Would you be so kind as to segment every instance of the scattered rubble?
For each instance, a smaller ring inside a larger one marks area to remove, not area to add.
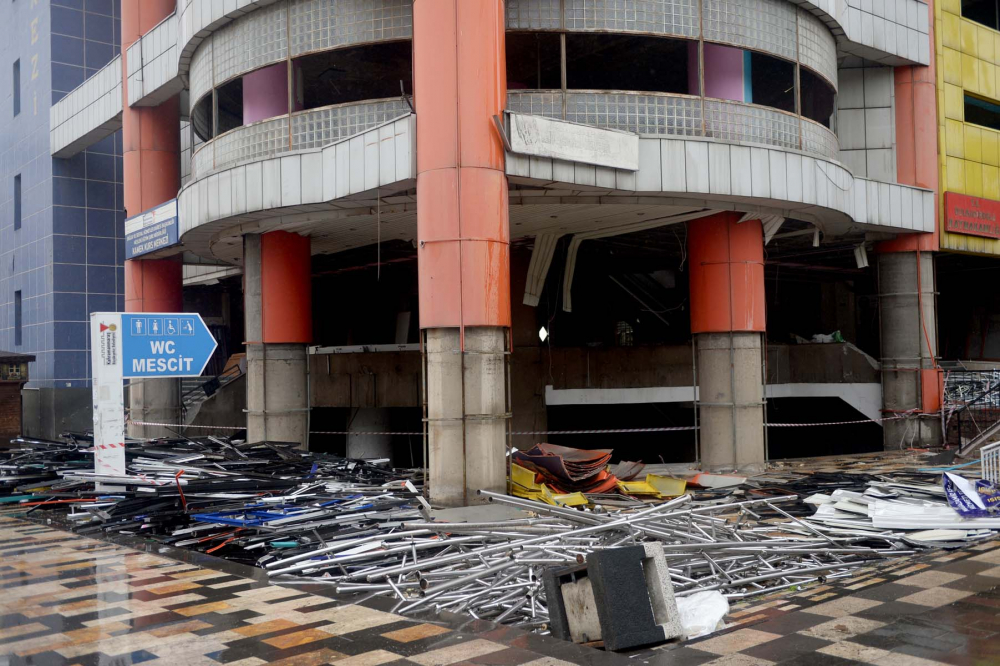
[[[584,564],[592,554],[626,546],[653,544],[662,548],[673,593],[679,599],[716,590],[729,600],[850,576],[860,567],[911,554],[922,548],[963,545],[994,536],[1000,518],[963,519],[947,504],[939,470],[918,471],[926,458],[915,456],[892,470],[877,458],[802,469],[791,461],[773,464],[768,472],[747,478],[622,462],[613,469],[631,479],[646,471],[645,481],[620,480],[608,469],[611,451],[583,451],[543,444],[513,455],[512,488],[524,498],[480,490],[481,499],[520,512],[515,518],[477,522],[440,519],[422,495],[422,470],[389,469],[386,461],[363,461],[298,450],[282,442],[250,444],[217,436],[127,442],[128,476],[94,474],[89,436],[69,433],[61,442],[15,439],[12,449],[0,450],[0,506],[46,512],[82,534],[128,534],[261,567],[277,584],[324,583],[343,594],[382,595],[396,600],[395,612],[452,611],[544,632],[552,625],[543,582],[546,569]]]

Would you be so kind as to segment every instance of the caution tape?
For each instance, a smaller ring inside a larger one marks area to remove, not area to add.
[[[637,428],[540,431],[516,431],[509,433],[513,436],[567,435],[616,434],[653,433],[666,432],[691,431],[699,430],[699,426],[686,426]],[[908,418],[915,415],[907,414],[878,418],[847,421],[812,423],[767,423],[763,425],[768,428],[805,427],[819,427],[873,423],[879,423]],[[424,436],[424,432],[368,431],[309,431],[313,435],[378,436]],[[171,429],[186,428],[212,430],[234,431],[246,430],[246,426],[228,426],[186,425],[128,420],[128,424],[145,426],[162,427]]]

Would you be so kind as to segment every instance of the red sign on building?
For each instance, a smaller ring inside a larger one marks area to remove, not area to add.
[[[945,192],[945,205],[946,231],[954,233],[979,236],[991,238],[1000,238],[1000,201],[981,198],[950,192]]]

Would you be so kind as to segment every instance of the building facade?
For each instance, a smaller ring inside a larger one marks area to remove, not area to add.
[[[8,35],[1,48],[4,62],[0,76],[5,102],[0,123],[0,208],[0,348],[36,356],[25,397],[25,429],[31,434],[50,437],[64,429],[85,427],[90,408],[87,325],[90,311],[123,308],[123,226],[121,134],[111,133],[65,159],[52,158],[49,135],[51,107],[99,72],[120,52],[120,19],[118,2],[110,0],[30,0],[3,4],[0,15]]]
[[[933,7],[918,0],[792,2],[780,0],[121,0],[121,55],[51,108],[49,149],[54,164],[76,159],[123,128],[123,203],[130,216],[177,198],[179,242],[125,263],[124,307],[131,311],[199,310],[215,320],[231,352],[246,354],[246,374],[195,407],[177,397],[176,386],[148,383],[131,395],[133,422],[246,426],[248,438],[292,442],[354,455],[389,455],[401,464],[429,465],[432,497],[447,505],[472,501],[477,488],[503,488],[506,446],[546,440],[550,431],[655,428],[647,434],[551,436],[577,445],[612,446],[631,459],[694,460],[713,468],[751,468],[767,458],[936,441],[941,432],[934,254],[940,247]],[[806,443],[773,423],[806,423],[852,421],[834,436],[810,427]]]

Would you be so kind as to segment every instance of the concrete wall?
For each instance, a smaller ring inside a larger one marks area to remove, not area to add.
[[[895,143],[894,69],[889,67],[842,68],[839,72],[840,87],[837,102],[837,131],[841,149],[841,161],[857,176],[887,182],[897,182]]]

